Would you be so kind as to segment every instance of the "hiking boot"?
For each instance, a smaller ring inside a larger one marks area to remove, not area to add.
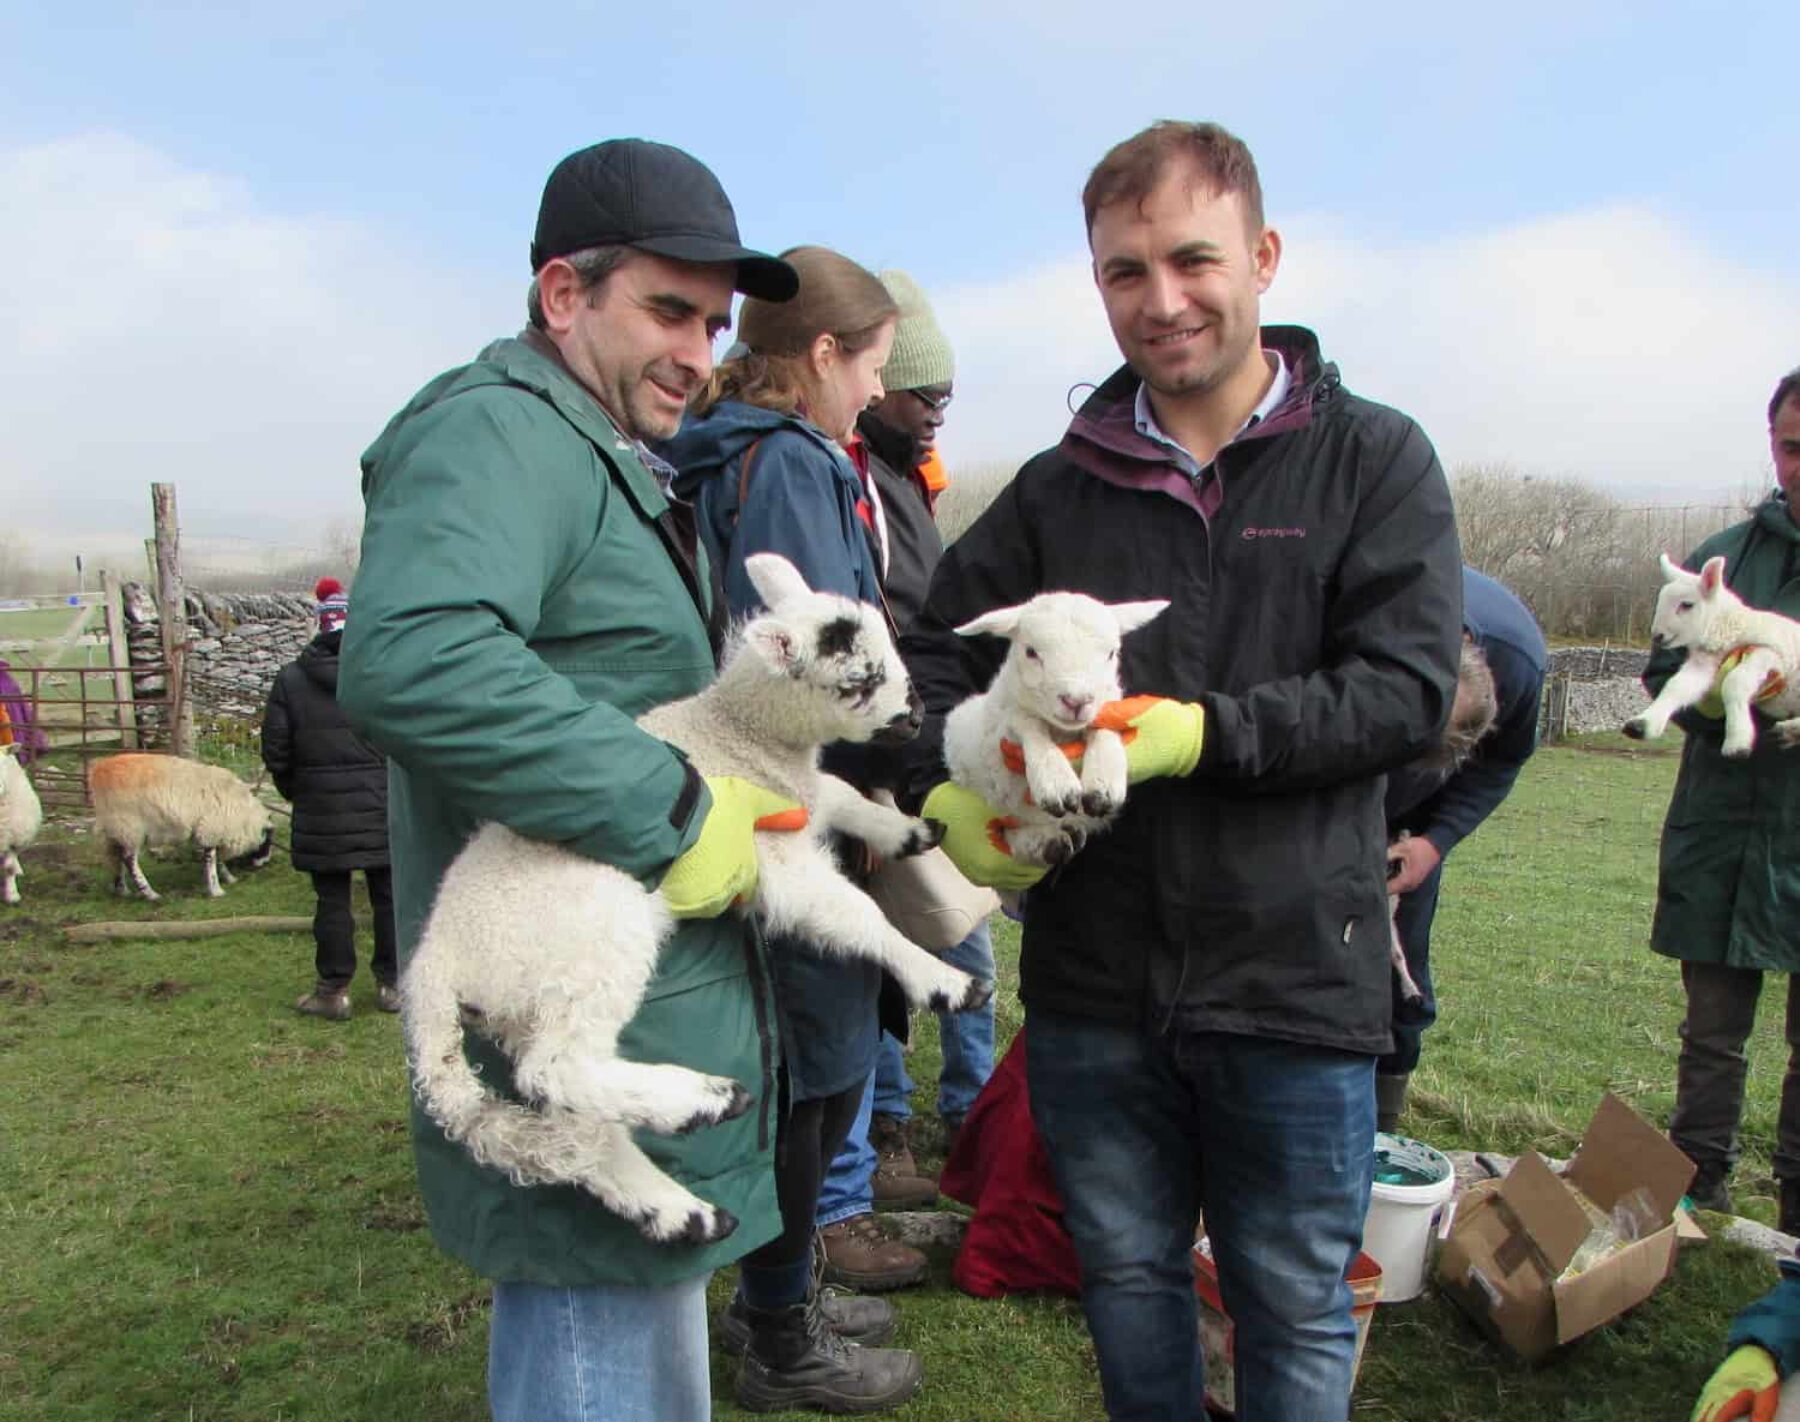
[[[919,1170],[910,1149],[906,1120],[883,1113],[876,1113],[871,1118],[869,1141],[877,1156],[877,1163],[872,1182],[873,1201],[878,1206],[903,1209],[921,1208],[936,1202],[937,1184],[935,1178]]]
[[[351,1006],[347,990],[333,990],[320,985],[296,1001],[293,1008],[301,1014],[320,1017],[333,1021],[347,1021],[351,1016]]]
[[[840,1339],[867,1347],[877,1346],[892,1336],[897,1326],[897,1313],[892,1304],[880,1299],[849,1294],[827,1287],[819,1296],[820,1312],[825,1326]],[[714,1337],[731,1353],[742,1353],[749,1345],[752,1330],[750,1306],[739,1292],[714,1321]]]
[[[824,1277],[831,1282],[860,1291],[881,1292],[906,1287],[922,1280],[929,1264],[923,1253],[886,1236],[872,1213],[865,1212],[822,1228],[820,1232],[825,1260]]]
[[[1800,1236],[1800,1180],[1782,1179],[1777,1182],[1779,1207],[1778,1226],[1781,1232],[1793,1236]]]
[[[1400,1116],[1404,1109],[1410,1078],[1410,1074],[1386,1074],[1378,1073],[1375,1078],[1375,1092],[1378,1132],[1392,1133],[1397,1129]]]
[[[816,1295],[808,1302],[770,1311],[745,1307],[751,1334],[734,1392],[739,1405],[751,1412],[803,1409],[845,1414],[862,1414],[892,1410],[911,1398],[922,1384],[922,1366],[917,1354],[907,1350],[862,1347],[837,1336],[824,1322],[821,1297]]]
[[[1688,1199],[1694,1208],[1729,1214],[1734,1212],[1727,1186],[1729,1168],[1721,1165],[1709,1164],[1700,1166],[1687,1192]]]
[[[378,1010],[385,1013],[398,1013],[401,1009],[401,1000],[398,988],[394,984],[381,983],[377,985],[376,1002]]]

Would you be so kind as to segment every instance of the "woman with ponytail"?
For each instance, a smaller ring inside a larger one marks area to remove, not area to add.
[[[809,245],[781,254],[800,276],[798,294],[788,302],[743,301],[738,350],[718,366],[687,423],[662,452],[677,469],[674,492],[695,504],[700,528],[733,616],[742,618],[760,605],[743,567],[752,553],[776,552],[791,560],[810,586],[881,605],[886,523],[855,429],[858,414],[884,395],[879,373],[891,347],[899,308],[874,274],[829,249]],[[874,1347],[894,1330],[894,1310],[880,1300],[820,1294],[813,1270],[814,1217],[824,1172],[850,1129],[876,1057],[880,971],[866,962],[824,957],[802,941],[784,941],[769,955],[781,1010],[790,1102],[776,1156],[784,1234],[742,1260],[739,1291],[720,1325],[723,1337],[747,1350],[736,1393],[745,1407],[877,1411],[898,1406],[916,1391],[923,1375],[915,1353]],[[847,755],[827,751],[828,767],[865,786],[867,774]]]

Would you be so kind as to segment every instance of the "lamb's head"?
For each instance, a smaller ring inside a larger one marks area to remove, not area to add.
[[[1118,674],[1122,636],[1150,621],[1169,606],[1166,600],[1106,604],[1081,594],[1065,592],[1041,593],[1022,605],[994,610],[955,629],[962,636],[985,634],[1006,637],[1011,644],[1002,674],[1010,679],[1012,700],[1017,709],[1072,737],[1086,728],[1102,704],[1123,695]]]
[[[1690,573],[1663,554],[1660,561],[1665,582],[1659,593],[1651,630],[1652,645],[1659,649],[1711,648],[1710,637],[1712,627],[1720,612],[1729,607],[1741,606],[1741,600],[1724,584],[1725,562],[1723,556],[1709,559],[1698,575]]]
[[[756,554],[745,559],[745,570],[768,609],[743,627],[737,656],[752,655],[765,673],[784,687],[778,710],[784,731],[797,743],[826,744],[835,741],[901,743],[916,735],[922,720],[922,706],[912,689],[881,610],[839,595],[812,591],[789,561],[776,554]]]

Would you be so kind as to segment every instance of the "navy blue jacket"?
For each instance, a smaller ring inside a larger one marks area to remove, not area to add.
[[[700,419],[690,420],[659,452],[679,470],[673,491],[694,504],[708,553],[723,577],[723,587],[730,614],[739,619],[760,610],[761,602],[743,567],[744,553],[773,552],[786,556],[813,590],[835,592],[880,606],[881,598],[878,557],[856,509],[862,492],[857,472],[842,448],[816,427],[797,417],[735,401],[722,401]],[[749,480],[740,502],[742,456],[755,444]]]
[[[1415,784],[1404,770],[1391,776],[1387,809],[1391,827],[1427,837],[1443,857],[1490,816],[1510,792],[1522,768],[1536,748],[1541,697],[1547,666],[1547,648],[1542,632],[1526,605],[1504,585],[1466,565],[1463,569],[1464,627],[1485,655],[1494,680],[1498,706],[1495,724],[1465,763],[1435,790]]]

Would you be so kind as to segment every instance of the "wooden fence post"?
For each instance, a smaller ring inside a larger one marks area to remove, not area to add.
[[[166,696],[169,709],[172,748],[177,756],[190,757],[193,750],[193,720],[186,678],[187,621],[180,565],[179,531],[174,484],[152,483],[152,494],[161,642],[168,671]]]
[[[116,702],[117,722],[120,732],[122,750],[134,750],[138,748],[136,721],[134,677],[130,669],[130,650],[124,626],[119,578],[109,569],[102,569],[101,578],[109,664],[115,669],[111,676]]]

